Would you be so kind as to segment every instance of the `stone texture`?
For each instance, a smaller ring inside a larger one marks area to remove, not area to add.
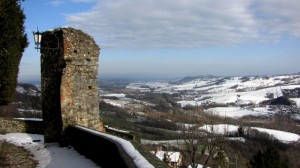
[[[103,122],[99,115],[98,77],[97,79],[98,71],[99,48],[92,37],[81,31],[71,28],[60,28],[43,33],[41,48],[41,63],[42,85],[42,102],[43,116],[45,124],[45,140],[50,142],[53,141],[60,141],[66,127],[70,125],[78,125],[101,131],[104,131]]]
[[[42,134],[44,130],[44,123],[41,121],[19,120],[15,119],[4,118],[0,118],[0,130],[1,132],[14,133],[27,133],[38,134]]]

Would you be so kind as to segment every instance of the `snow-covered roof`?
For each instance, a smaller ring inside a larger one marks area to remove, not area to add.
[[[166,155],[167,158],[165,159],[170,159],[167,161],[172,162],[178,163],[180,160],[180,152],[172,151],[151,151],[151,153],[155,154],[157,158],[158,157],[160,160],[164,161],[163,160]]]

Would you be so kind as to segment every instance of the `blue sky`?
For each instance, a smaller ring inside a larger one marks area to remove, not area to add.
[[[40,54],[35,50],[32,33],[38,27],[40,31],[44,31],[67,26],[80,29],[94,37],[101,50],[99,61],[99,78],[122,78],[126,77],[137,78],[146,78],[169,79],[187,76],[205,75],[206,74],[228,76],[267,75],[293,73],[300,72],[300,0],[168,0],[26,0],[22,4],[26,17],[25,25],[30,44],[26,50],[21,61],[19,77],[19,81],[40,80]]]

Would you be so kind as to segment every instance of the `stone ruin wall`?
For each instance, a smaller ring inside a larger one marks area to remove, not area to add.
[[[49,141],[56,141],[55,137],[60,136],[66,127],[70,125],[78,125],[101,131],[105,131],[102,120],[99,115],[98,74],[98,61],[100,48],[98,46],[91,37],[80,30],[78,30],[71,28],[60,28],[53,31],[46,32],[43,34],[41,54],[42,88],[43,98],[42,102],[43,110],[43,116],[46,128],[45,131],[49,136]],[[58,49],[56,49],[58,41],[59,41]],[[45,133],[45,139],[47,139],[46,135]]]

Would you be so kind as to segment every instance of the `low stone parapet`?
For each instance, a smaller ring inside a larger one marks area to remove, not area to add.
[[[167,165],[157,159],[157,163],[152,164],[141,155],[139,151],[135,149],[131,142],[115,136],[105,133],[78,126],[69,126],[66,130],[67,139],[71,146],[73,146],[77,151],[93,161],[103,168],[107,167],[142,168],[151,168],[158,167],[167,168]],[[153,154],[153,158],[155,157]]]
[[[8,132],[12,133],[26,133],[39,134],[43,134],[44,132],[44,124],[42,120],[34,119],[16,119],[4,118],[0,118],[0,132],[4,133]]]

